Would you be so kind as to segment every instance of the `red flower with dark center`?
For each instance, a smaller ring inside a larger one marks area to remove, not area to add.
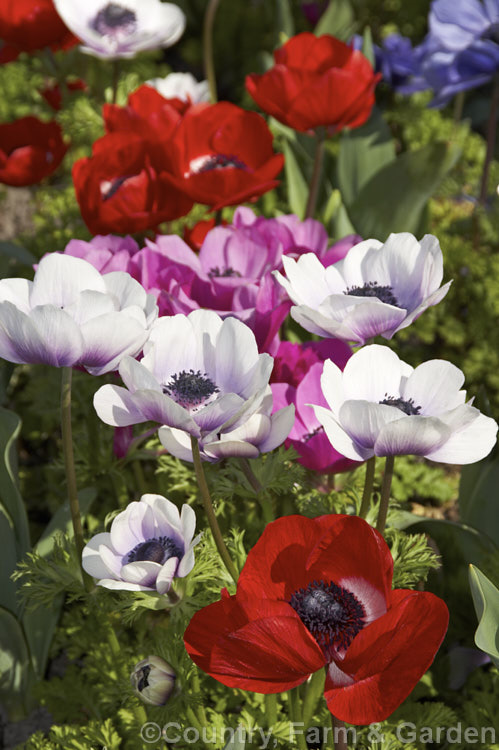
[[[78,39],[73,35],[65,25],[56,10],[52,0],[3,0],[0,4],[0,39],[7,44],[13,46],[20,52],[31,52],[50,46],[53,50],[65,49],[78,43]]]
[[[272,146],[273,138],[263,118],[256,113],[246,111],[228,102],[222,102],[214,105],[197,104],[188,109],[170,141],[165,142],[165,176],[171,185],[184,192],[195,201],[209,206],[216,210],[228,205],[235,205],[263,194],[278,184],[274,179],[283,167],[284,156],[274,153]]]
[[[128,103],[126,107],[110,104],[103,104],[103,116],[107,132],[134,132],[145,137],[160,140],[165,140],[170,138],[186,110],[190,107],[190,103],[176,98],[170,99],[165,98],[155,89],[147,85],[143,85],[128,96]]]
[[[325,697],[333,716],[350,723],[367,724],[385,719],[402,703],[431,664],[447,630],[448,611],[444,602],[431,593],[400,589],[391,591],[393,560],[383,537],[363,520],[356,516],[330,515],[313,519],[290,515],[267,525],[260,539],[250,552],[238,582],[236,596],[223,591],[221,600],[197,612],[192,619],[184,635],[185,646],[193,661],[203,670],[225,685],[266,694],[285,691],[302,683],[314,672],[326,667]]]
[[[372,66],[364,55],[330,35],[318,37],[311,33],[305,32],[293,37],[274,53],[275,66],[262,75],[252,74],[246,77],[246,88],[254,100],[264,111],[283,123],[299,131],[306,132],[324,125],[331,134],[346,127],[355,128],[365,123],[369,117],[374,103],[374,89],[381,76],[374,73]]]
[[[34,117],[28,116],[10,123],[0,125],[0,182],[15,187],[32,185],[37,183],[54,172],[59,166],[67,150],[68,146],[64,143],[60,126],[55,122],[45,123]]]
[[[156,228],[160,223],[185,215],[192,206],[192,201],[165,182],[154,167],[157,159],[153,145],[136,134],[119,132],[105,136],[94,143],[92,157],[80,159],[73,165],[73,179],[76,195],[84,221],[93,234],[130,233]]]

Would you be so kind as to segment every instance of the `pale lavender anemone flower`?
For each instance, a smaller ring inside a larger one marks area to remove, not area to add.
[[[78,258],[55,253],[44,257],[39,264],[32,282],[18,277],[0,280],[0,357],[14,363],[46,364],[58,367],[81,366],[92,374],[99,375],[114,370],[125,355],[138,355],[147,339],[149,328],[158,315],[153,295],[148,295],[139,283],[123,272],[113,272],[102,275],[90,263]]]
[[[459,465],[477,462],[488,455],[495,443],[498,426],[494,420],[481,414],[470,402],[465,403],[466,393],[461,388],[464,382],[464,374],[456,367],[445,360],[430,360],[414,368],[399,359],[393,351],[384,346],[370,345],[356,352],[348,361],[343,372],[330,360],[326,361],[321,379],[321,387],[329,408],[318,405],[313,406],[317,418],[334,448],[352,460],[363,461],[375,456],[418,455],[434,461]]]
[[[373,239],[365,240],[351,248],[344,259],[326,268],[315,255],[308,253],[295,261],[284,256],[283,261],[287,279],[278,272],[273,272],[296,306],[291,308],[291,316],[308,331],[315,334],[364,344],[366,340],[378,335],[390,339],[398,331],[408,326],[429,307],[435,305],[446,296],[451,281],[440,287],[443,275],[442,253],[437,238],[426,234],[419,243],[411,233],[390,234],[385,244]]]
[[[82,566],[87,573],[98,580],[98,585],[106,588],[139,591],[154,591],[160,594],[168,593],[174,578],[185,577],[194,567],[194,547],[200,538],[193,539],[196,520],[194,510],[184,503],[180,514],[176,505],[161,495],[146,494],[138,501],[130,503],[125,510],[117,515],[112,522],[110,532],[100,533],[93,537],[85,547],[82,554]]]
[[[130,236],[96,235],[89,241],[74,239],[70,240],[65,249],[63,254],[84,259],[102,273],[113,271],[125,271],[130,273],[130,260],[140,249],[136,241]]]
[[[190,72],[183,73],[178,72],[169,74],[165,77],[161,78],[157,77],[147,81],[146,84],[156,89],[164,98],[169,99],[176,98],[186,102],[193,104],[210,101],[209,82],[205,80],[198,82]]]
[[[164,3],[158,0],[85,0],[54,0],[55,7],[67,27],[83,42],[82,51],[97,57],[105,59],[131,58],[141,51],[171,46],[179,40],[184,31],[186,22],[185,15],[179,7],[172,3]]]
[[[224,433],[230,433],[233,438],[230,455],[254,455],[253,442],[258,441],[261,450],[270,450],[284,440],[292,426],[294,414],[292,406],[270,417],[272,405],[268,400],[268,384],[273,362],[268,354],[259,354],[254,335],[248,327],[235,318],[222,319],[213,311],[199,310],[189,314],[158,319],[153,326],[140,363],[130,357],[124,358],[118,369],[126,387],[107,385],[100,388],[94,396],[94,405],[100,419],[113,426],[123,426],[150,421],[184,432],[188,442],[191,436],[198,439],[202,450],[205,445],[225,440]],[[229,455],[226,451],[220,448],[220,455]]]

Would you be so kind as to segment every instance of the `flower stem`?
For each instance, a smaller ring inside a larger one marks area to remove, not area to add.
[[[365,519],[369,511],[374,482],[375,470],[375,463],[376,457],[374,456],[368,460],[366,464],[366,469],[365,482],[359,516],[364,519]]]
[[[331,713],[331,720],[333,732],[333,741],[335,750],[348,750],[348,747],[346,739],[346,732],[345,725],[344,721],[338,719]]]
[[[303,719],[306,730],[311,723],[318,702],[324,692],[324,688],[326,673],[326,669],[320,669],[312,675],[306,686],[306,691],[303,706]]]
[[[299,750],[307,750],[307,746],[302,719],[299,689],[298,687],[287,691],[289,717],[292,724],[296,724],[298,730],[295,734],[296,740]],[[302,729],[299,728],[301,724]]]
[[[325,129],[321,127],[317,129],[316,136],[316,146],[313,169],[311,181],[310,180],[309,193],[306,207],[305,218],[313,218],[315,212],[322,170],[324,154],[325,136]]]
[[[63,367],[62,372],[61,395],[61,422],[62,444],[67,484],[68,496],[73,528],[76,550],[85,587],[89,592],[93,587],[93,583],[82,567],[82,553],[84,546],[84,539],[77,490],[71,423],[71,401],[72,367]]]
[[[497,124],[497,116],[499,104],[499,74],[494,79],[490,110],[487,127],[487,141],[486,154],[483,166],[478,204],[483,206],[486,202],[488,187],[488,181],[490,165],[493,158],[495,145]]]
[[[200,700],[198,707],[197,705],[196,713],[200,722],[204,726],[208,725],[206,713],[202,701]],[[193,692],[201,698],[201,689],[199,676],[196,668],[193,675],[192,684]]]
[[[265,713],[269,729],[272,729],[277,722],[278,705],[277,702],[277,694],[268,694],[264,696],[265,709]]]
[[[387,456],[386,459],[381,494],[377,523],[376,528],[382,535],[385,528],[388,510],[394,467],[395,456]]]
[[[225,566],[235,583],[237,584],[238,574],[234,564],[231,559],[223,538],[217,521],[202,464],[197,438],[191,436],[191,445],[196,476],[201,495],[202,500],[212,534],[219,553]]]
[[[203,49],[204,69],[205,75],[209,85],[211,103],[217,103],[217,91],[215,71],[213,51],[213,31],[215,16],[220,0],[209,0],[204,18],[203,37]]]
[[[117,102],[118,87],[119,83],[120,69],[119,59],[112,60],[112,104],[116,104]]]
[[[255,475],[251,466],[250,461],[246,458],[240,458],[240,465],[243,472],[255,493],[260,504],[264,518],[266,524],[275,520],[275,515],[272,500],[265,491],[263,486]]]

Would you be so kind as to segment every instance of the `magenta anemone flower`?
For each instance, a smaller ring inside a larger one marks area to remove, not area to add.
[[[194,547],[200,538],[193,539],[196,520],[194,511],[189,505],[183,504],[181,514],[175,504],[161,495],[147,494],[142,496],[139,502],[133,502],[113,519],[110,532],[100,533],[93,537],[85,547],[82,554],[82,564],[85,571],[98,580],[98,585],[111,589],[142,591],[154,591],[164,595],[170,588],[174,577],[185,577],[194,567]]]

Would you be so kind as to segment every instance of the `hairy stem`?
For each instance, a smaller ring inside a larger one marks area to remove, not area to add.
[[[84,546],[84,540],[77,489],[73,446],[71,416],[71,401],[72,367],[63,367],[62,372],[61,397],[61,422],[62,444],[68,495],[76,549],[85,588],[89,591],[93,588],[92,579],[87,575],[82,566],[82,553]]]
[[[214,538],[215,543],[221,558],[227,570],[236,584],[237,583],[238,573],[226,547],[214,510],[203,468],[197,438],[191,436],[191,446],[192,450],[194,467],[203,505],[207,516],[208,522]]]
[[[374,456],[366,462],[366,469],[365,482],[359,516],[364,519],[365,519],[369,511],[374,483],[375,469],[375,463],[376,457]]]
[[[272,729],[277,722],[278,707],[277,700],[277,694],[268,694],[264,696],[265,709],[265,713],[269,729]]]
[[[205,75],[209,85],[211,103],[217,103],[217,91],[213,49],[213,32],[215,16],[220,0],[209,0],[204,18],[203,35],[203,51],[204,69]]]
[[[323,164],[325,139],[325,129],[321,127],[317,129],[316,136],[316,146],[313,169],[312,176],[309,188],[309,193],[306,207],[305,218],[313,218],[315,213]]]
[[[386,459],[381,494],[377,523],[376,528],[382,535],[384,532],[388,512],[389,500],[394,468],[394,456],[387,456]]]

